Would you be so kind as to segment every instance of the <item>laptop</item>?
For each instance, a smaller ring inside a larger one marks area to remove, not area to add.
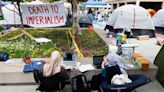
[[[96,67],[94,68],[101,69],[101,63],[102,65],[104,55],[99,55],[101,56],[93,56],[93,65]]]
[[[77,61],[76,60],[77,56],[75,52],[64,52],[62,64],[64,67],[71,66],[72,67],[76,67],[77,65]]]

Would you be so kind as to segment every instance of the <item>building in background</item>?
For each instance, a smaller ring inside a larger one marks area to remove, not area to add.
[[[164,0],[103,0],[103,1],[111,3],[113,9],[114,9],[120,6],[127,4],[135,4],[143,7],[147,9],[151,8],[152,9],[156,10],[156,11],[162,8],[164,8]]]

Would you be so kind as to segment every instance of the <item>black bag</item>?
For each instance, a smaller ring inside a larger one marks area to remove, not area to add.
[[[94,90],[98,90],[98,92],[102,92],[101,91],[99,87],[100,83],[101,85],[101,82],[106,80],[104,76],[103,77],[101,73],[97,75],[93,75],[92,77],[91,84],[91,89]]]
[[[90,92],[90,88],[87,80],[85,75],[81,74],[80,74],[76,76],[71,79],[72,92]]]

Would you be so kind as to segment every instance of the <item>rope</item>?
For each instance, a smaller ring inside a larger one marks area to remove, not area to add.
[[[83,54],[81,53],[77,45],[76,41],[75,41],[70,29],[68,31],[70,35],[70,36],[72,39],[72,41],[74,45],[77,52],[78,58],[79,59],[83,58]]]

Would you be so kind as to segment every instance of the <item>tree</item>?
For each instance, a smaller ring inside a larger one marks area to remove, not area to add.
[[[80,41],[81,43],[80,39],[79,39],[77,34],[80,30],[79,25],[77,21],[78,19],[77,6],[79,1],[82,2],[87,0],[67,0],[70,4],[71,2],[72,8],[73,17],[72,21],[73,19],[72,31],[74,38],[76,42],[80,47],[81,49],[81,44]],[[23,29],[23,24],[22,13],[20,7],[20,2],[23,2],[24,0],[16,0],[17,5],[18,5],[18,9],[21,21],[21,28]],[[26,34],[31,38],[33,37],[31,36],[26,32],[24,30],[21,31],[25,34]],[[59,1],[61,0],[46,0],[49,2]],[[14,2],[15,0],[3,0],[6,1],[10,1]],[[25,0],[27,1],[34,1],[32,0]]]
[[[20,6],[20,2],[24,2],[24,0],[16,0],[16,3],[18,7],[18,13],[20,17],[21,25],[21,30],[22,34],[20,34],[12,38],[10,38],[10,40],[13,39],[15,39],[25,34],[26,35],[30,37],[32,39],[34,39],[34,37],[29,34],[25,31],[22,29],[24,29],[23,22],[22,14]],[[2,0],[5,1],[12,1],[10,2],[14,3],[14,0]],[[29,1],[34,1],[32,0],[26,0]]]
[[[80,49],[81,49],[82,45],[81,47],[81,41],[78,36],[79,31],[80,33],[80,28],[78,22],[78,7],[77,6],[79,1],[82,2],[87,0],[67,0],[70,4],[71,2],[72,8],[72,14],[73,12],[72,16],[73,14],[72,21],[73,19],[72,31],[74,38],[76,42]],[[48,0],[50,2],[59,1],[61,0]],[[73,45],[72,46],[73,48]]]
[[[23,24],[22,13],[20,7],[20,2],[24,2],[24,0],[16,0],[16,3],[18,7],[18,12],[20,13],[18,13],[20,17],[21,25],[22,30],[23,28]],[[1,0],[4,1],[12,1],[10,2],[14,3],[14,0]],[[33,0],[27,0],[25,1],[31,2]]]

